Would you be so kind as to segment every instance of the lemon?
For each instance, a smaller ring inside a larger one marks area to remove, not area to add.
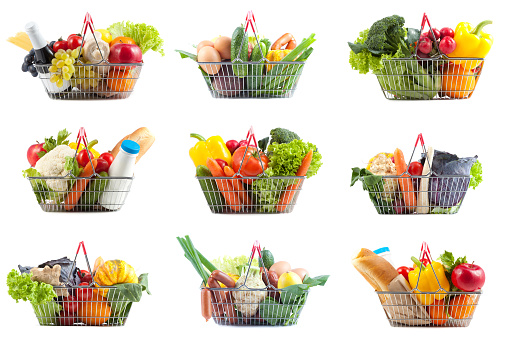
[[[284,273],[279,277],[278,284],[278,289],[281,289],[289,286],[298,284],[302,284],[302,281],[299,275],[294,272],[288,272]]]
[[[102,29],[96,29],[96,31],[101,33],[102,37],[102,40],[109,44],[112,40],[113,39],[111,34],[108,30]]]

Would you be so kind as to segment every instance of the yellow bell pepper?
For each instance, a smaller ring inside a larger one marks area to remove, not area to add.
[[[416,293],[419,300],[423,305],[431,305],[435,300],[441,300],[446,297],[448,291],[450,291],[450,285],[445,273],[445,269],[441,263],[434,261],[430,264],[429,263],[425,266],[416,258],[412,256],[412,261],[416,264],[416,268],[412,271],[408,273],[408,280],[413,290],[417,287],[418,291],[413,291]],[[421,294],[421,292],[426,293],[436,293],[434,294]],[[440,286],[444,291],[440,290]],[[420,277],[418,276],[420,271]]]
[[[99,142],[95,139],[88,144],[88,148],[89,150],[93,155],[95,159],[98,159],[100,155],[100,153],[93,149],[93,146],[97,144]],[[77,144],[78,143],[72,142],[68,144],[70,148],[76,150]],[[83,143],[80,143],[78,154],[82,149],[83,151],[84,147]]]
[[[462,22],[458,24],[455,30],[454,39],[456,43],[456,48],[452,53],[448,54],[448,57],[457,58],[484,58],[489,52],[493,43],[493,39],[492,35],[486,33],[482,30],[487,24],[492,24],[492,20],[486,20],[479,23],[473,30],[469,22]],[[454,64],[461,64],[465,69],[470,70],[475,68],[483,61],[465,60],[461,61],[457,60],[453,60]]]
[[[267,59],[268,60],[272,62],[277,62],[282,60],[285,56],[289,54],[292,50],[288,49],[284,49],[286,50],[271,50],[268,52],[266,57]],[[273,67],[275,65],[266,65],[267,71],[270,71]]]
[[[206,166],[206,162],[207,158],[221,159],[227,162],[230,167],[231,165],[231,160],[232,156],[223,139],[219,136],[213,136],[207,139],[197,134],[191,134],[191,137],[196,138],[199,140],[189,151],[189,154],[195,166],[204,165]]]

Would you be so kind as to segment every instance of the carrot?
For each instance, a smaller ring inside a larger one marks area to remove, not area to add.
[[[233,185],[228,180],[222,179],[218,179],[214,181],[216,181],[218,188],[224,197],[227,203],[231,209],[238,212],[242,209],[242,205],[238,196],[234,191]],[[217,162],[217,161],[211,158],[207,158],[206,165],[211,172],[214,177],[224,177],[226,176],[223,170]]]
[[[233,188],[238,195],[243,205],[249,206],[253,206],[251,200],[242,183],[241,179],[233,179],[229,181],[231,183]],[[235,177],[235,173],[233,169],[229,166],[225,166],[224,169],[225,175],[228,177]]]
[[[67,195],[65,202],[64,208],[68,211],[72,210],[78,202],[81,196],[84,192],[90,180],[91,179],[77,179],[72,188]],[[97,159],[92,159],[92,162],[88,162],[88,163],[84,168],[79,177],[88,177],[93,176],[94,172],[93,168],[96,168],[97,164]]]
[[[413,184],[408,174],[402,174],[406,172],[407,168],[404,157],[403,152],[397,148],[394,153],[394,157],[397,174],[400,178],[398,179],[400,191],[402,192],[405,204],[408,209],[413,212],[415,208],[416,204],[416,196],[414,191]]]
[[[288,186],[281,196],[278,204],[276,207],[277,212],[282,212],[286,210],[287,206],[291,203],[298,188],[302,182],[301,178],[297,184],[293,184]],[[310,150],[303,159],[301,165],[298,170],[295,176],[305,176],[311,164],[312,159],[313,155],[313,150]]]

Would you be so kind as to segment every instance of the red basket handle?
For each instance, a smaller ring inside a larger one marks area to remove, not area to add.
[[[252,29],[252,30],[254,34],[256,34],[254,26],[254,25],[256,22],[255,21],[254,15],[251,9],[247,14],[246,17],[246,21],[245,34],[247,31],[250,24]]]
[[[79,244],[76,254],[77,255],[79,254],[80,248],[83,248],[83,251],[84,255],[88,255],[87,254],[84,243],[82,240]]]
[[[253,245],[252,250],[251,256],[251,260],[253,259],[256,252],[258,253],[260,258],[261,258],[261,248],[260,244],[258,240],[256,240]]]
[[[432,261],[432,260],[428,244],[424,241],[423,242],[421,246],[421,251],[419,259],[420,262],[421,260],[422,259],[427,259],[431,265]]]
[[[418,147],[417,146],[420,140],[421,146],[424,146],[424,142],[423,137],[421,132],[418,136],[414,147]]]
[[[91,15],[87,12],[85,16],[84,23],[84,31],[82,35],[84,40],[84,36],[85,37],[87,30],[87,28],[91,28],[90,29],[93,35],[94,34],[93,23],[93,21]]]

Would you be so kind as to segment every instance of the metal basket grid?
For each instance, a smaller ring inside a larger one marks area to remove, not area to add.
[[[132,303],[117,291],[116,287],[100,288],[83,286],[73,287],[61,287],[55,286],[54,289],[58,297],[56,301],[63,310],[73,308],[79,310],[79,314],[56,313],[54,308],[51,302],[41,305],[32,305],[40,326],[124,326],[131,309]],[[77,295],[92,296],[87,300],[63,300],[63,297],[68,295],[79,296]],[[98,297],[98,295],[103,295],[106,297]]]
[[[481,75],[484,63],[484,59],[478,58],[447,58],[447,56],[443,56],[433,59],[405,58],[387,60],[383,60],[385,71],[376,75],[382,90],[386,99],[393,100],[436,100],[467,99],[471,97]],[[454,68],[454,64],[463,64],[465,68],[475,70],[472,72],[461,72],[458,68]],[[429,72],[429,74],[423,74],[418,72],[421,66]],[[444,90],[443,84],[447,84],[451,89]],[[421,86],[413,86],[416,82]],[[404,70],[411,70],[410,74]],[[432,80],[432,85],[428,84]]]
[[[227,62],[214,62],[216,63],[197,62],[202,68],[203,77],[213,98],[291,98],[295,91],[304,67],[305,62],[273,62],[265,61],[263,62],[245,62],[241,63]],[[241,78],[234,73],[234,67],[247,75]]]
[[[42,210],[46,212],[108,212],[120,210],[126,199],[132,185],[133,177],[113,177],[103,178],[96,174],[90,178],[54,177],[27,177],[30,183],[33,191]],[[102,205],[96,202],[103,193],[111,193],[116,198],[109,203]],[[80,185],[86,189],[71,192],[74,181],[85,181],[84,185]],[[78,203],[73,207],[69,204],[65,204],[65,198],[70,194],[76,197],[74,201],[78,199]],[[42,181],[46,182],[51,181],[53,186],[58,185],[62,189],[48,191]],[[90,199],[86,197],[95,197]],[[88,181],[88,186],[85,182]]]
[[[369,191],[370,197],[378,213],[383,215],[392,214],[420,214],[416,211],[421,207],[425,208],[430,207],[432,212],[426,214],[454,214],[458,213],[470,183],[470,176],[453,175],[445,176],[414,176],[410,178],[403,178],[404,174],[400,176],[383,176],[383,184],[378,184],[374,186],[367,187],[363,178],[360,179],[364,189]],[[422,206],[418,205],[417,200],[415,206],[406,206],[396,213],[392,204],[392,200],[405,193],[406,191],[418,196],[420,192],[427,193],[430,201],[430,206]],[[422,179],[429,179],[429,189],[425,192],[419,190],[419,181]],[[413,190],[399,191],[399,181],[403,181],[408,186],[413,187]],[[438,190],[439,187],[443,189]]]
[[[129,97],[133,91],[142,69],[142,64],[100,64],[88,65],[74,65],[75,72],[70,80],[63,83],[66,89],[62,90],[53,83],[50,82],[50,74],[48,68],[52,65],[35,65],[46,92],[51,99],[64,100],[90,100],[113,99],[125,99]]]
[[[262,289],[250,289],[244,286],[237,288],[209,288],[213,294],[212,303],[212,317],[215,323],[219,325],[240,326],[289,326],[297,324],[303,308],[307,300],[309,291],[305,291],[304,295],[296,297],[286,291],[269,287]],[[284,302],[279,304],[265,304],[259,301],[261,294],[276,300]],[[244,315],[240,310],[248,310],[254,308],[257,310],[253,316],[249,317]]]
[[[294,208],[306,177],[286,176],[288,177],[269,177],[271,178],[257,177],[233,178],[229,177],[219,178],[201,177],[197,177],[207,202],[212,213],[225,214],[260,214],[283,213],[291,213]],[[295,191],[293,199],[285,204],[273,203],[279,201],[282,193]],[[235,194],[239,196],[239,204],[230,205],[226,203],[222,194],[231,195]],[[234,187],[242,186],[243,190],[234,189],[230,190],[226,189],[231,186]],[[277,206],[285,206],[283,212],[277,212]],[[253,190],[253,183],[257,188]]]
[[[482,292],[447,292],[447,296],[441,300],[445,303],[440,303],[433,301],[430,305],[424,306],[419,303],[414,292],[380,292],[376,291],[388,320],[391,326],[396,327],[421,326],[422,327],[468,327],[472,319],[480,298]],[[434,298],[440,293],[428,292],[418,292],[430,298]],[[439,314],[446,314],[442,317],[430,317],[430,313]],[[453,302],[453,298],[462,298],[457,302]]]

